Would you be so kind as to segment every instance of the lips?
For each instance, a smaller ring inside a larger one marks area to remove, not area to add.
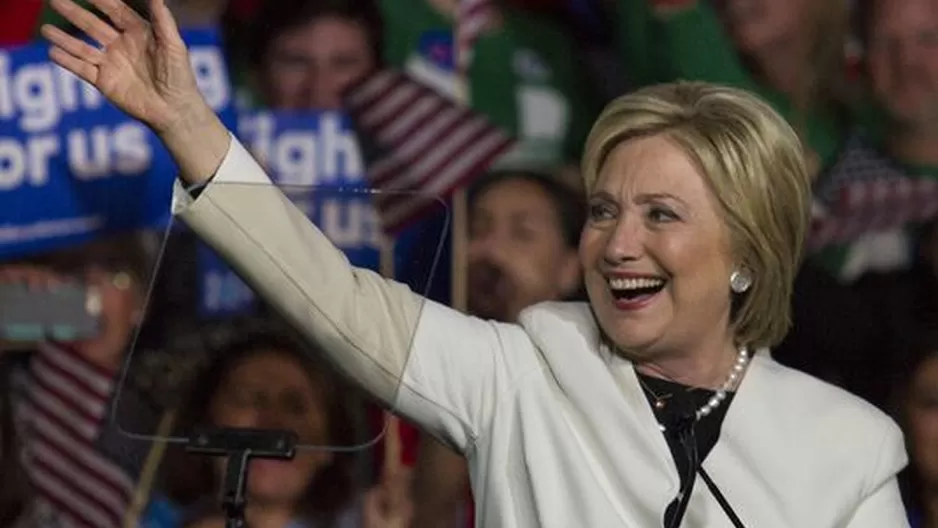
[[[468,296],[469,306],[474,315],[485,318],[502,319],[514,292],[514,286],[512,281],[509,277],[500,267],[488,262],[476,262],[470,266],[468,276],[469,291]]]
[[[645,307],[652,302],[667,284],[667,279],[654,275],[621,274],[617,274],[607,278],[614,305],[620,310],[629,311],[637,310]]]

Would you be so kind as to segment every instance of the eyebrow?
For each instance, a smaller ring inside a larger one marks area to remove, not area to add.
[[[645,203],[659,201],[675,201],[685,207],[688,206],[687,202],[678,196],[668,193],[660,192],[655,193],[644,193],[640,194],[636,197],[636,201],[640,203]],[[604,190],[593,192],[591,199],[596,198],[600,198],[614,202],[618,200],[614,195]]]

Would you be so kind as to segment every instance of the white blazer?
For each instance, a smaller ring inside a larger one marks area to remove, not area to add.
[[[524,311],[519,325],[485,322],[428,301],[368,270],[355,269],[269,182],[263,171],[235,139],[215,178],[195,201],[177,185],[173,211],[221,253],[269,301],[310,338],[325,346],[328,357],[358,384],[468,457],[480,527],[661,527],[666,506],[677,495],[679,482],[673,459],[629,362],[605,349],[589,306],[579,303],[546,303]],[[719,439],[703,465],[747,528],[907,528],[895,474],[907,463],[902,436],[894,422],[876,409],[841,390],[776,363],[765,350],[755,354],[724,421]],[[705,485],[696,483],[683,527],[723,528],[732,526]]]

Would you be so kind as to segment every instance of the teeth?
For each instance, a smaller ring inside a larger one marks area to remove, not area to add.
[[[665,282],[661,279],[653,278],[614,278],[609,280],[610,287],[614,290],[629,290],[660,287]]]

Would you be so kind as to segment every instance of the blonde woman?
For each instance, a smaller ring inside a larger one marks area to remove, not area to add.
[[[541,303],[522,312],[519,325],[483,321],[431,302],[370,271],[353,268],[327,238],[270,185],[265,173],[203,102],[192,79],[185,49],[163,0],[152,0],[152,27],[117,0],[94,0],[115,24],[111,26],[67,0],[53,0],[54,7],[99,42],[95,48],[54,29],[45,30],[55,61],[97,86],[107,97],[155,130],[175,156],[188,189],[178,188],[175,212],[234,265],[257,290],[301,331],[327,348],[328,358],[362,387],[468,457],[479,526],[617,526],[884,527],[907,527],[895,475],[907,463],[900,430],[890,418],[846,393],[775,363],[768,351],[787,331],[790,294],[808,218],[809,183],[797,134],[768,106],[745,92],[703,84],[667,84],[617,99],[600,116],[586,145],[583,170],[590,207],[579,253],[590,303]]]

